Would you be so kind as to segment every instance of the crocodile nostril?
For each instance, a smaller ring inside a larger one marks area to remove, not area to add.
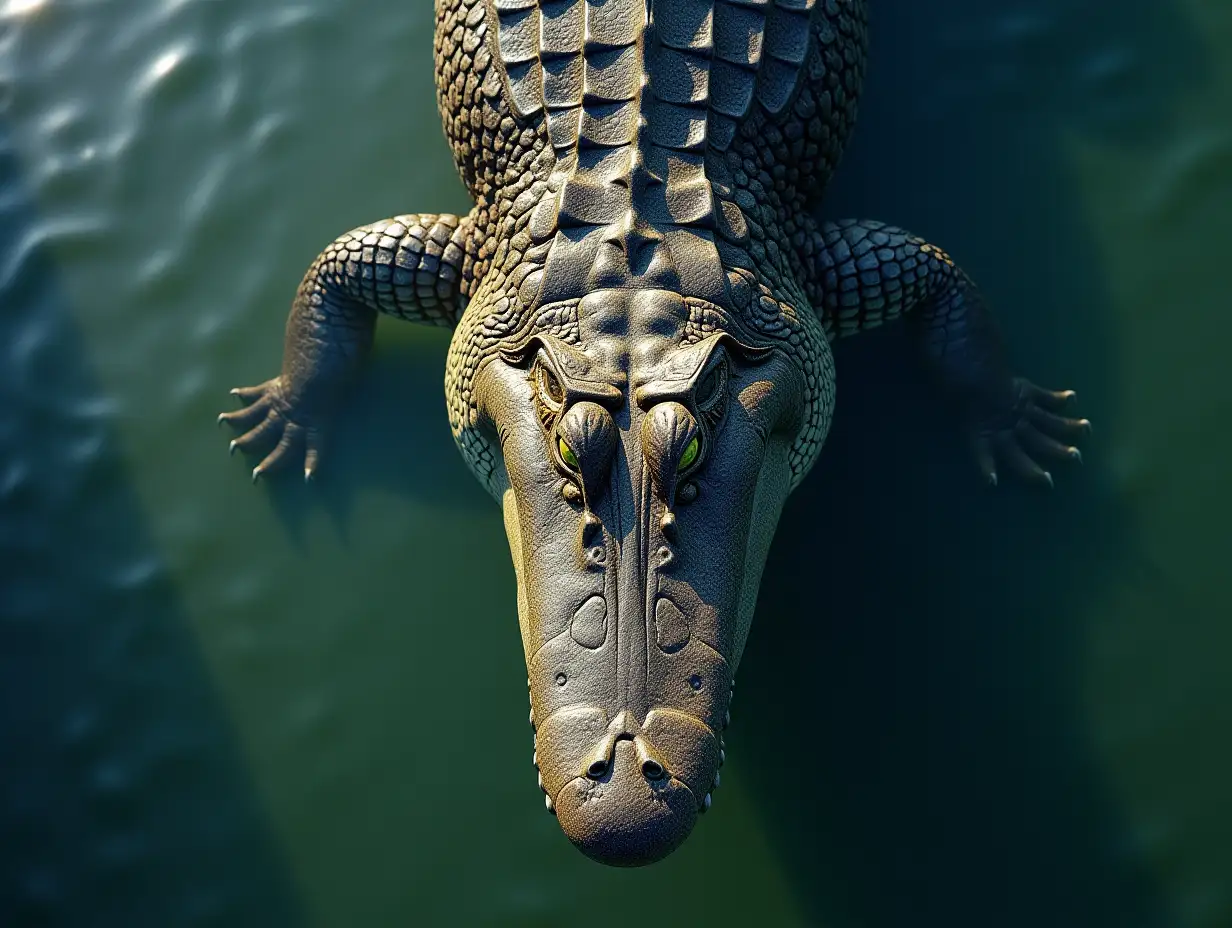
[[[571,841],[589,856],[603,863],[634,867],[661,858],[685,838],[697,820],[702,795],[666,772],[668,761],[646,756],[649,744],[637,749],[644,736],[629,730],[638,724],[633,720],[627,726],[612,719],[610,737],[600,747],[611,752],[606,773],[600,781],[584,777],[570,777],[558,788],[551,777],[545,777],[557,803],[562,828]],[[563,770],[564,775],[588,769],[581,765],[579,771]],[[590,755],[586,762],[600,760],[598,755]],[[648,765],[646,761],[656,761],[658,767]]]
[[[596,780],[600,779],[606,774],[608,767],[607,761],[602,760],[596,760],[590,764],[587,770],[587,777]]]
[[[662,763],[658,760],[647,742],[640,737],[635,737],[633,741],[637,759],[642,775],[651,782],[663,781],[667,776],[666,770]]]

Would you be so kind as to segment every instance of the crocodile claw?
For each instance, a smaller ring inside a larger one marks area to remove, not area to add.
[[[1070,419],[1055,412],[1072,403],[1076,398],[1075,391],[1049,391],[1021,378],[1014,383],[1017,398],[1013,423],[977,430],[973,437],[973,449],[977,464],[986,482],[991,486],[998,486],[1000,472],[1007,471],[1020,480],[1050,489],[1056,486],[1052,474],[1045,466],[1070,462],[1083,463],[1081,451],[1074,443],[1091,434],[1091,423],[1085,419]]]
[[[314,477],[319,463],[321,429],[293,420],[279,394],[280,381],[276,378],[258,386],[232,389],[231,394],[247,404],[240,409],[220,414],[218,424],[226,423],[241,432],[229,445],[229,454],[238,450],[247,454],[264,454],[250,476],[255,484],[262,476],[283,470],[297,462],[302,462],[305,482],[310,482]]]

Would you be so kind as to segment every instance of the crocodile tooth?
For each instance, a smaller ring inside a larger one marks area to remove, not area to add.
[[[703,813],[709,810],[711,806],[712,802],[712,795],[708,792],[705,796],[702,811]]]
[[[717,770],[716,772],[711,790],[719,788],[721,781],[721,775]]]
[[[720,750],[719,763],[721,767],[725,762],[725,751],[722,747]]]
[[[545,795],[545,809],[551,814],[555,816],[556,812],[553,801],[550,795]]]
[[[539,788],[546,793],[541,773],[539,774],[537,780]]]

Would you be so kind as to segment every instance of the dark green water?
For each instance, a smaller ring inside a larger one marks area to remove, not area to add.
[[[944,243],[994,300],[1024,368],[1045,384],[1075,387],[1097,428],[1084,467],[1048,495],[978,490],[962,450],[892,332],[841,346],[839,415],[828,449],[779,529],[742,675],[716,809],[679,853],[652,869],[619,873],[588,863],[565,842],[536,790],[512,581],[499,512],[470,480],[450,441],[441,394],[445,335],[383,322],[376,357],[322,485],[252,488],[212,423],[230,388],[276,371],[286,306],[307,263],[339,231],[397,212],[466,209],[434,112],[428,1],[0,0],[0,926],[728,925],[903,926],[1232,926],[1232,594],[1225,560],[1232,549],[1228,259],[1232,236],[1232,6],[1225,0],[955,0],[941,5],[879,0],[866,108],[826,213],[890,219]]]

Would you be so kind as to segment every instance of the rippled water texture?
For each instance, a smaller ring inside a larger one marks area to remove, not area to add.
[[[0,926],[144,926],[765,924],[835,926],[1223,926],[1232,923],[1231,622],[1225,562],[1231,518],[1226,257],[1232,211],[1232,7],[1224,0],[878,1],[865,115],[825,210],[896,221],[943,243],[985,287],[1024,366],[1040,381],[1077,388],[1098,429],[1085,467],[1048,496],[978,491],[959,446],[892,333],[841,346],[839,415],[830,446],[780,528],[745,664],[716,812],[668,862],[636,873],[604,870],[578,856],[542,809],[533,770],[510,566],[498,512],[470,481],[448,435],[441,390],[446,335],[382,322],[376,360],[320,486],[253,486],[212,423],[231,386],[267,378],[278,368],[284,313],[304,267],[336,233],[396,212],[465,210],[431,97],[431,5],[425,1],[0,0]]]

